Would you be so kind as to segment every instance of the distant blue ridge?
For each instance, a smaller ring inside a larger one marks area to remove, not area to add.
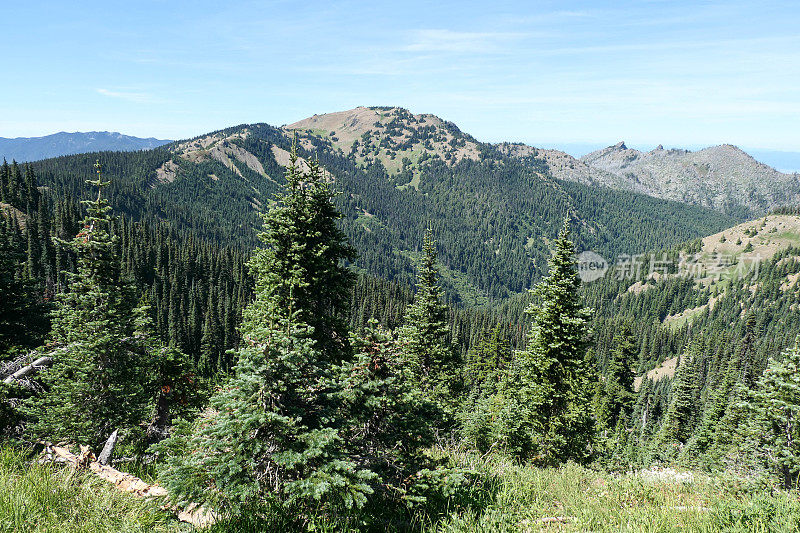
[[[9,161],[25,162],[72,154],[101,151],[131,151],[156,148],[172,141],[153,138],[142,138],[130,136],[115,132],[103,132],[62,132],[40,137],[0,138],[0,158],[4,158]]]

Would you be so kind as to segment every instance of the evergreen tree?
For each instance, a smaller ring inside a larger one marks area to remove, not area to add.
[[[200,343],[199,361],[198,366],[199,370],[203,375],[210,376],[218,369],[216,365],[218,360],[220,349],[219,345],[220,341],[220,330],[215,315],[215,291],[209,291],[209,296],[206,307],[206,313]]]
[[[569,459],[584,460],[589,454],[595,425],[591,413],[591,396],[595,379],[592,363],[587,358],[587,324],[590,311],[583,307],[578,293],[580,282],[575,266],[573,243],[569,239],[568,223],[566,221],[554,245],[554,254],[550,262],[548,275],[533,291],[536,301],[527,311],[533,320],[526,348],[516,354],[513,371],[505,386],[530,418],[531,431],[529,456],[541,463],[555,463]]]
[[[627,428],[627,419],[630,414],[635,395],[633,388],[634,382],[634,375],[631,368],[636,352],[636,345],[632,335],[630,322],[623,322],[619,326],[614,338],[614,343],[603,379],[597,403],[597,418],[600,428],[606,431],[615,428],[620,421]]]
[[[89,181],[98,191],[96,200],[84,202],[88,211],[82,229],[71,242],[62,243],[78,256],[78,272],[68,274],[69,284],[67,292],[60,294],[52,320],[51,343],[54,361],[52,367],[41,374],[45,392],[32,400],[27,411],[32,418],[28,433],[39,439],[85,443],[96,449],[112,431],[129,427],[142,419],[148,398],[144,383],[148,353],[146,349],[149,322],[144,309],[136,306],[131,287],[121,279],[116,237],[112,235],[110,208],[101,192],[110,182],[102,181],[98,164],[97,179]]]
[[[751,434],[760,438],[760,454],[764,457],[768,468],[775,470],[784,488],[789,489],[797,487],[800,474],[800,336],[794,346],[785,352],[781,360],[771,359],[767,368],[757,384],[749,400],[751,416],[755,422],[752,427]]]
[[[438,283],[436,244],[432,235],[432,230],[428,229],[425,234],[423,245],[423,259],[418,273],[417,288],[413,303],[407,309],[403,324],[398,333],[403,352],[410,364],[418,386],[428,397],[442,408],[446,416],[450,417],[454,414],[458,389],[458,358],[451,344],[448,311],[441,299],[441,289]]]
[[[15,227],[19,222],[13,217],[0,217],[0,302],[0,359],[10,354],[13,348],[31,346],[41,339],[41,331],[47,325],[44,316],[44,306],[37,296],[34,283],[21,275],[24,254],[14,244],[13,234],[19,229]]]
[[[352,452],[353,461],[379,475],[373,484],[390,499],[407,499],[412,488],[411,483],[419,469],[428,465],[422,450],[433,443],[433,427],[427,422],[436,416],[437,408],[415,384],[413,369],[400,350],[397,341],[372,320],[363,334],[353,338],[355,356],[353,362],[344,364],[340,370],[341,380],[338,396],[341,400],[341,412],[340,419],[344,420],[343,436]]]
[[[466,384],[471,394],[495,394],[502,380],[512,356],[512,351],[510,343],[506,337],[503,324],[497,324],[469,353],[465,371],[465,378]]]
[[[257,252],[251,263],[252,273],[256,280],[256,298],[267,298],[273,309],[289,309],[290,303],[299,315],[298,320],[310,326],[319,350],[332,362],[338,362],[348,354],[347,307],[354,277],[350,270],[342,267],[343,263],[354,258],[354,251],[337,225],[337,221],[341,216],[333,204],[333,196],[317,161],[307,161],[307,172],[302,172],[297,165],[296,147],[293,146],[290,164],[286,170],[287,191],[277,197],[264,217],[264,231],[259,235],[266,247]],[[245,318],[252,321],[270,320],[271,314],[259,317],[251,314]]]
[[[740,429],[746,425],[747,412],[744,408],[750,389],[755,383],[752,347],[755,339],[755,314],[748,313],[744,327],[745,334],[737,351],[728,363],[728,367],[703,403],[702,419],[681,455],[685,462],[697,464],[702,463],[711,468],[722,466],[719,461],[727,455],[739,456],[731,459],[735,461],[741,456],[739,448],[744,434]]]
[[[699,390],[698,359],[701,349],[699,344],[695,342],[690,345],[684,353],[674,377],[670,394],[670,402],[659,435],[659,441],[663,449],[668,456],[674,452],[673,448],[682,448],[692,435],[698,412],[699,396]]]
[[[578,291],[580,283],[575,266],[573,243],[569,239],[569,230],[566,220],[555,245],[548,276],[532,291],[537,301],[528,308],[528,314],[534,319],[525,350],[516,352],[512,367],[498,394],[486,399],[476,410],[473,423],[468,425],[470,435],[489,435],[487,442],[497,443],[509,452],[540,464],[555,464],[569,459],[584,460],[590,455],[594,432],[594,423],[591,410],[591,398],[596,379],[592,360],[587,357],[587,325],[589,311],[582,307]]]
[[[346,331],[332,317],[342,317],[345,302],[333,296],[345,291],[351,277],[342,263],[351,253],[349,248],[330,227],[335,225],[336,215],[318,196],[313,202],[309,199],[327,189],[320,181],[322,173],[314,163],[306,174],[298,170],[294,154],[287,172],[287,187],[265,215],[262,237],[266,247],[255,252],[250,264],[256,283],[256,299],[245,309],[242,327],[243,342],[232,377],[211,400],[211,406],[192,427],[185,426],[157,448],[168,457],[160,475],[175,500],[207,502],[220,512],[237,515],[254,510],[276,516],[331,512],[365,505],[375,473],[356,464],[348,455],[349,448],[336,424],[338,380],[336,362],[347,359]],[[333,242],[322,242],[320,232]],[[319,333],[332,336],[323,341]]]
[[[637,399],[633,409],[632,418],[632,425],[636,430],[636,441],[642,444],[642,449],[645,442],[649,441],[652,436],[655,416],[653,412],[656,406],[653,381],[645,376],[643,380],[637,395]]]

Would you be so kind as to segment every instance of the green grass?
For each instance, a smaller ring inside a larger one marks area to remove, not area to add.
[[[705,312],[708,307],[707,305],[684,311],[684,312],[677,316],[664,321],[665,324],[674,331],[679,329],[688,323],[693,322],[696,317]]]
[[[499,456],[479,457],[471,453],[439,451],[434,454],[449,456],[451,463],[484,473],[484,480],[466,506],[452,507],[437,517],[419,516],[416,530],[434,533],[548,531],[645,532],[693,531],[766,532],[800,531],[800,503],[797,492],[770,494],[747,491],[739,480],[696,475],[692,482],[653,481],[636,474],[614,475],[572,464],[557,468],[536,468],[520,465]],[[156,505],[117,491],[109,484],[88,473],[78,473],[67,467],[30,464],[23,454],[8,448],[0,448],[0,532],[193,531],[193,527],[178,522]],[[209,531],[265,531],[266,524],[220,523]],[[544,517],[565,517],[562,523],[542,523]],[[317,530],[327,530],[323,523]]]
[[[800,241],[800,236],[797,232],[791,231],[784,231],[771,235],[773,236],[767,235],[767,239],[784,243],[788,242],[793,245],[797,245]]]
[[[575,465],[544,469],[521,466],[502,458],[479,459],[463,453],[456,461],[496,477],[496,486],[492,503],[481,510],[466,510],[452,514],[430,530],[440,532],[499,532],[552,530],[569,531],[618,532],[622,531],[651,532],[691,531],[707,532],[728,531],[734,532],[757,531],[769,532],[800,531],[800,504],[797,493],[779,493],[771,496],[746,492],[737,481],[700,476],[690,483],[670,481],[651,481],[634,474],[616,476]],[[566,517],[563,523],[543,523],[545,517]]]
[[[168,513],[160,510],[155,502],[148,502],[117,490],[109,483],[98,478],[94,474],[75,472],[72,468],[55,465],[28,464],[29,458],[21,452],[8,447],[0,447],[0,532],[165,532],[192,531],[191,526],[180,523]]]
[[[371,215],[369,216],[361,212],[358,216],[356,221],[361,224],[365,231],[369,232],[385,230],[387,226],[375,216]]]

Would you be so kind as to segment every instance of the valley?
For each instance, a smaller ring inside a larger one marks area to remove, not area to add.
[[[0,132],[0,533],[263,533],[800,532],[800,66],[800,4],[786,1],[508,2],[144,2],[16,2],[4,7]]]
[[[29,434],[95,435],[80,439],[98,449],[106,431],[93,425],[109,415],[124,429],[124,452],[159,457],[155,470],[142,466],[141,475],[190,501],[212,506],[184,473],[194,469],[224,479],[229,465],[253,455],[251,433],[237,429],[240,420],[327,413],[270,430],[313,440],[328,433],[348,444],[320,443],[331,462],[319,462],[317,448],[290,445],[310,469],[324,468],[365,505],[364,511],[311,514],[313,524],[354,529],[352,515],[375,527],[373,520],[431,520],[456,532],[482,526],[508,531],[554,523],[568,530],[612,530],[624,523],[647,529],[679,515],[687,528],[733,527],[732,517],[766,505],[751,483],[791,483],[766,455],[780,445],[755,438],[769,433],[761,413],[766,391],[784,390],[766,378],[794,360],[800,317],[800,223],[792,177],[759,164],[733,147],[641,154],[620,144],[580,158],[514,143],[482,143],[445,120],[392,107],[363,108],[315,116],[284,126],[245,124],[147,150],[75,154],[1,167],[5,294],[12,310],[0,325],[3,359],[2,431],[10,441],[25,442]],[[95,356],[82,331],[112,332],[96,338],[126,363],[103,370],[137,408],[76,418],[67,413],[78,397],[57,371]],[[75,482],[130,510],[125,525],[149,520],[170,531],[175,519],[97,487],[89,474]],[[608,261],[604,276],[581,283],[574,262],[586,250]],[[374,486],[386,491],[399,471],[419,477],[375,512]],[[791,521],[800,511],[790,500],[748,525]],[[24,458],[8,448],[0,465],[0,483],[19,475]],[[219,430],[238,440],[241,453],[224,446],[195,465],[190,448],[209,455]],[[533,498],[542,482],[560,487],[557,498],[524,507],[506,500]],[[295,529],[298,523],[266,505],[256,523]],[[238,498],[254,487],[233,481],[214,498]],[[61,474],[44,470],[27,472],[32,488]],[[677,472],[691,482],[650,481],[653,472]],[[330,492],[332,486],[297,471],[286,475]],[[436,444],[434,431],[460,439],[459,446]],[[109,300],[96,309],[82,283]],[[222,530],[246,526],[230,515],[216,525]],[[274,411],[252,401],[271,389]],[[112,527],[88,504],[84,510],[101,528]],[[628,512],[609,512],[633,491]],[[171,425],[180,416],[196,417],[196,425]],[[75,346],[85,347],[79,359],[62,359]],[[279,489],[306,498],[293,481]],[[376,446],[391,468],[370,456]],[[659,494],[651,502],[634,486]],[[28,370],[42,356],[52,363]],[[146,434],[130,429],[135,416]],[[373,426],[377,415],[395,423]],[[730,492],[714,492],[731,478]],[[410,434],[419,439],[396,448]]]

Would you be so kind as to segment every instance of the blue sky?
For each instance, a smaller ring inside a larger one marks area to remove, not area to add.
[[[573,2],[331,2],[248,2],[164,1],[42,2],[34,1],[5,3],[0,43],[5,76],[0,89],[0,137],[31,136],[63,131],[111,130],[141,136],[184,138],[238,123],[266,122],[280,126],[310,115],[366,105],[396,105],[444,117],[482,141],[522,141],[541,146],[608,145],[624,139],[631,146],[699,147],[727,142],[746,147],[800,152],[800,9],[797,2],[664,1]]]

